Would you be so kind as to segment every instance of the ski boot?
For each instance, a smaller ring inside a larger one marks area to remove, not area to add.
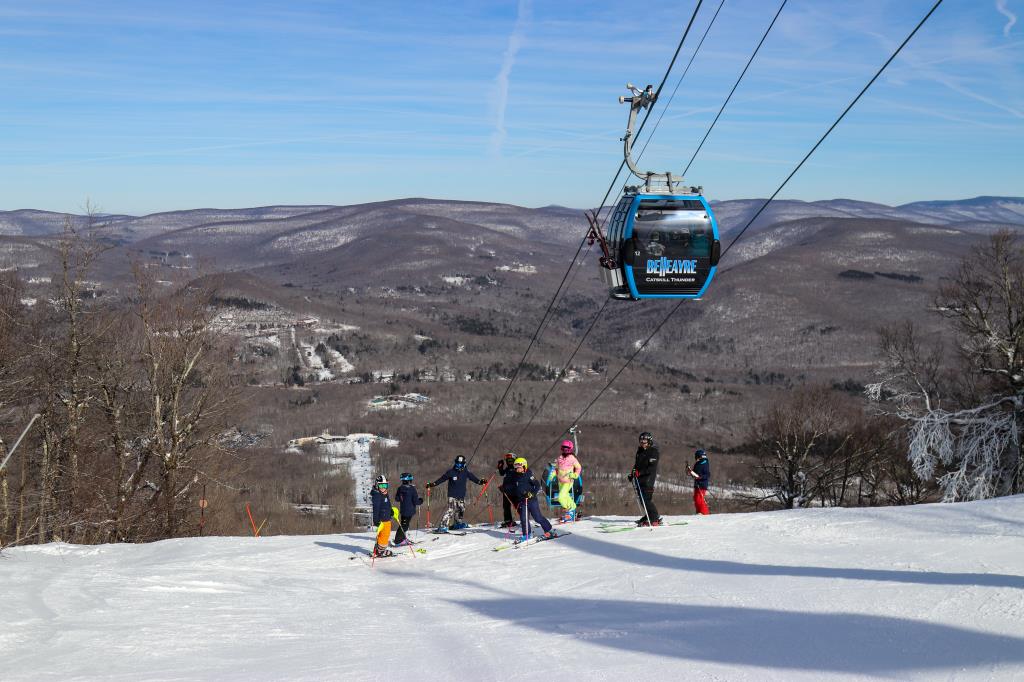
[[[576,515],[575,510],[566,511],[562,516],[560,521],[563,523],[568,523],[576,521]]]
[[[452,530],[460,530],[465,529],[470,527],[469,524],[462,521],[459,521],[452,526]]]
[[[553,538],[558,537],[554,530],[544,532],[542,540],[546,540],[553,539]]]
[[[514,521],[503,521],[498,527],[498,529],[511,529],[515,528],[518,524]]]
[[[394,556],[393,552],[389,549],[376,543],[373,552],[373,556],[377,558],[383,558],[390,557]]]
[[[449,532],[449,528],[446,526],[439,526],[438,528],[434,529],[433,533],[438,534],[446,534]]]

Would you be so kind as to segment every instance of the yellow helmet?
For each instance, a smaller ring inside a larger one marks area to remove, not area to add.
[[[521,465],[525,468],[523,469],[528,468],[528,463],[526,458],[522,457],[518,457],[513,461],[513,466]]]

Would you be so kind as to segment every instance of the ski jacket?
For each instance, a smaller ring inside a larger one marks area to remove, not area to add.
[[[467,469],[458,470],[453,467],[440,476],[437,480],[432,483],[433,487],[439,485],[444,481],[448,481],[448,498],[464,499],[466,495],[467,483],[467,479],[479,484],[484,482]]]
[[[371,491],[372,525],[375,527],[384,522],[390,522],[393,517],[392,507],[389,497],[386,493],[381,493],[376,487]]]
[[[505,486],[509,483],[516,474],[514,467],[506,467],[499,465],[498,472],[502,477],[502,482],[498,490],[505,490]]]
[[[415,486],[409,483],[404,483],[397,489],[395,500],[399,506],[399,514],[403,517],[411,517],[415,515],[417,510],[417,506],[423,503],[423,499],[419,496]]]
[[[522,501],[527,498],[527,494],[532,493],[536,496],[541,492],[542,488],[540,481],[536,478],[531,470],[528,469],[524,472],[513,472],[507,476],[500,489],[510,498],[513,503],[517,505]]]
[[[571,454],[567,455],[561,454],[555,463],[554,472],[559,484],[566,484],[578,477],[582,470],[582,466],[576,457]]]
[[[693,471],[698,477],[694,479],[694,488],[707,490],[709,486],[710,476],[710,466],[706,456],[696,462],[692,469]]]
[[[653,489],[655,484],[660,453],[656,446],[652,445],[647,448],[638,447],[635,460],[634,467],[635,476],[638,483],[642,489]]]

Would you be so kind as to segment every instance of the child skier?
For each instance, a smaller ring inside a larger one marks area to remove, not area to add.
[[[514,461],[516,457],[515,453],[509,452],[505,454],[503,459],[498,461],[497,472],[502,478],[502,483],[499,487],[500,490],[510,479],[515,474]],[[502,494],[502,499],[503,521],[499,528],[514,528],[516,523],[513,516],[511,503],[507,495]]]
[[[582,466],[574,454],[574,443],[570,440],[564,440],[561,446],[561,453],[554,465],[549,476],[548,483],[550,484],[552,478],[557,478],[559,486],[558,493],[558,502],[562,509],[562,515],[560,519],[562,523],[574,521],[576,517],[576,505],[573,493],[574,482],[579,476],[582,470]]]
[[[466,488],[468,479],[482,486],[486,483],[467,469],[467,461],[465,456],[459,455],[454,460],[453,467],[440,476],[437,480],[425,486],[429,489],[436,486],[445,481],[448,481],[448,506],[435,532],[443,533],[452,530],[467,528],[468,524],[464,522]]]
[[[541,525],[544,532],[543,538],[549,539],[555,536],[550,522],[545,518],[541,512],[536,496],[542,489],[541,483],[528,468],[528,461],[522,457],[517,457],[513,462],[514,472],[502,486],[502,491],[518,509],[522,524],[522,534],[520,541],[530,538],[530,516]]]
[[[389,557],[394,555],[388,547],[391,528],[392,508],[388,493],[388,481],[384,475],[378,475],[371,492],[372,522],[376,530],[376,540],[372,555],[376,557]]]
[[[417,507],[423,503],[423,499],[419,495],[413,483],[413,475],[409,473],[402,473],[400,477],[401,483],[396,492],[395,500],[399,506],[399,523],[395,532],[394,545],[399,545],[407,542],[407,535],[410,521],[417,511]]]
[[[706,454],[703,449],[698,449],[695,453],[695,463],[692,469],[688,467],[688,472],[694,479],[694,493],[693,497],[695,506],[696,513],[702,515],[709,515],[710,512],[706,500],[706,496],[709,485],[710,477],[710,468]]]

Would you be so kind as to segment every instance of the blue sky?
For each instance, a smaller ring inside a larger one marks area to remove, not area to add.
[[[140,214],[164,210],[280,204],[345,204],[413,196],[588,207],[600,201],[619,163],[627,107],[616,102],[626,83],[658,83],[695,2],[642,3],[633,10],[617,0],[419,2],[63,2],[0,2],[0,210],[31,208],[77,211],[89,200],[104,212]],[[1024,192],[1024,0],[947,0],[781,196],[809,200],[843,197],[889,203]],[[686,178],[717,199],[767,196],[781,181],[932,4],[932,0],[791,0]],[[653,138],[640,166],[681,171],[777,8],[775,0],[728,0]],[[663,106],[720,0],[707,0],[659,105]]]

